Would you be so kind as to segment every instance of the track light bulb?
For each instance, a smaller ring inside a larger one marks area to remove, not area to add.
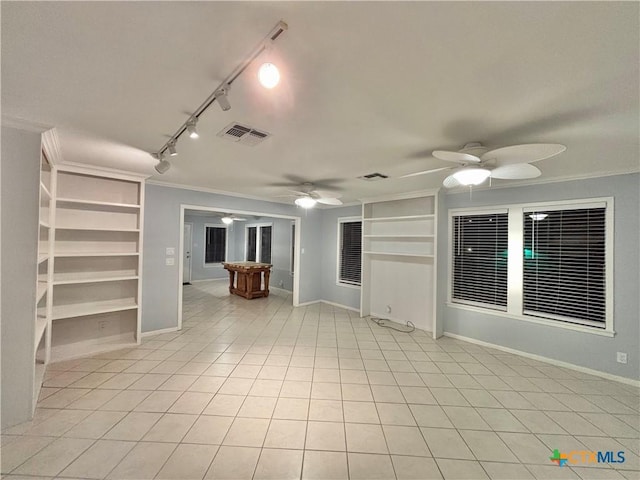
[[[231,106],[229,102],[227,94],[228,92],[228,88],[224,87],[226,88],[222,88],[216,92],[215,93],[215,98],[218,103],[223,111],[227,111],[231,109]]]
[[[295,202],[296,205],[306,209],[311,208],[315,206],[317,202],[316,200],[310,197],[304,196],[306,197],[301,197],[296,199]]]
[[[177,156],[177,152],[175,144],[175,141],[173,141],[168,143],[168,147],[169,155],[172,156]]]
[[[157,172],[161,174],[163,174],[167,171],[168,171],[171,166],[170,162],[166,161],[168,160],[161,159],[158,164],[154,167]]]
[[[260,68],[258,73],[258,77],[260,82],[265,88],[272,89],[278,84],[280,80],[280,76],[278,68],[274,64],[270,63],[264,63]]]
[[[195,139],[199,138],[199,134],[198,134],[196,125],[197,121],[196,119],[192,119],[187,122],[186,127],[188,133],[190,138]]]

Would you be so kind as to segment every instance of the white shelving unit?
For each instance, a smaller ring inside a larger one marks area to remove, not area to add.
[[[54,238],[50,282],[52,293],[51,318],[52,324],[51,357],[53,362],[139,344],[140,339],[140,303],[141,287],[143,207],[144,201],[144,177],[122,172],[78,166],[60,165],[53,170],[55,180],[53,224]]]
[[[403,324],[410,320],[418,329],[436,333],[436,233],[437,191],[363,200],[363,212],[361,316],[370,315],[389,319]]]
[[[46,365],[50,360],[51,304],[51,292],[49,288],[49,281],[51,274],[51,243],[52,235],[51,222],[52,210],[51,206],[52,200],[52,166],[43,150],[40,161],[39,212],[38,224],[39,228],[36,295],[35,302],[36,306],[34,324],[33,358],[34,370],[33,405],[34,411],[43,381]]]

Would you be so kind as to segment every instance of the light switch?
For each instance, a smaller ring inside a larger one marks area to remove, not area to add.
[[[172,257],[167,257],[165,260],[165,264],[168,266],[172,266],[175,265],[175,259]]]
[[[303,248],[301,248],[301,254],[304,254],[305,253],[305,249]]]
[[[171,256],[175,255],[175,248],[173,247],[167,247],[166,250],[166,254],[167,256]]]

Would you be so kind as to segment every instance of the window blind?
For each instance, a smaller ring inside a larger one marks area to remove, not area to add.
[[[261,226],[260,229],[261,244],[260,253],[260,263],[271,263],[271,248],[272,226]]]
[[[341,240],[339,278],[339,282],[355,285],[361,285],[361,255],[362,233],[362,221],[354,221],[352,222],[340,222],[341,234]]]
[[[247,227],[246,234],[247,232],[247,261],[256,262],[257,237],[257,227]]]
[[[216,227],[206,226],[206,233],[205,256],[205,263],[219,263],[225,261],[226,241],[226,227]]]
[[[452,261],[453,276],[452,295],[452,301],[456,303],[477,304],[503,310],[507,308],[508,234],[508,213],[503,213],[453,216]]]
[[[606,316],[606,271],[605,266],[606,208],[577,208],[572,209],[526,212],[524,216],[524,314],[605,328]]]

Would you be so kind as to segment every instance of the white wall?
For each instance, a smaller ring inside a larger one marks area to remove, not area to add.
[[[636,379],[640,378],[640,306],[638,301],[640,228],[638,209],[640,205],[640,173],[574,181],[474,191],[471,200],[468,193],[441,195],[438,231],[438,295],[439,313],[444,316],[444,331],[448,332],[624,377]],[[447,305],[448,259],[448,209],[481,206],[506,205],[518,203],[592,198],[614,196],[614,328],[617,334],[613,338],[532,323],[493,314],[489,311],[471,311]],[[628,353],[628,365],[615,362],[617,351]]]
[[[33,348],[34,336],[39,200],[39,173],[41,141],[41,134],[2,127],[1,136],[1,232],[1,336],[1,420],[2,428],[31,419],[32,409],[33,375]]]

